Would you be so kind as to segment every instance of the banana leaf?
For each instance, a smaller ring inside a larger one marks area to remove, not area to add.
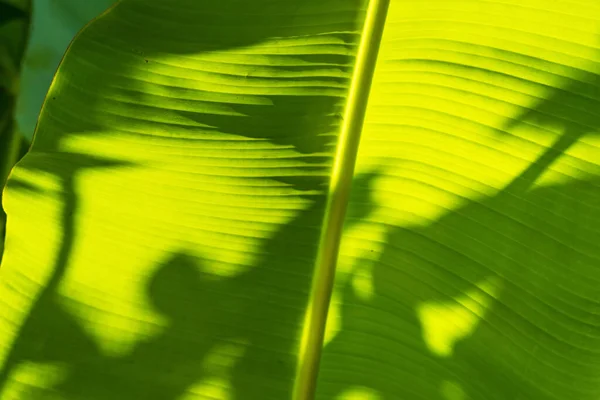
[[[600,395],[600,86],[600,5],[594,0],[444,0],[254,0],[121,0],[81,31],[69,47],[46,96],[30,151],[11,173],[3,199],[8,217],[5,253],[0,270],[0,399],[67,400],[318,399],[353,400],[596,400]]]

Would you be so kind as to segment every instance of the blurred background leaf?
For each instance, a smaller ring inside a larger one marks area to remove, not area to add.
[[[29,29],[31,4],[30,0],[0,0],[0,7],[0,184],[4,185],[9,172],[22,153],[22,149],[26,148],[26,143],[18,133],[14,121],[14,114],[15,104],[19,87],[19,72],[22,62],[27,42]],[[2,240],[4,235],[4,225],[5,217],[4,212],[0,210],[0,225]]]
[[[26,138],[31,139],[44,98],[60,61],[65,51],[73,38],[82,27],[113,4],[116,0],[33,0],[32,26],[29,44],[25,56],[21,76],[21,81],[19,97],[17,103],[16,118],[19,129]]]

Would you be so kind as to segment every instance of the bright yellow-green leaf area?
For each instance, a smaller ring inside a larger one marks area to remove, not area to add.
[[[331,302],[309,303],[320,244],[337,229],[323,225],[334,190],[332,167],[353,161],[339,156],[345,120],[359,114],[346,112],[358,69],[354,69],[369,4],[366,0],[211,1],[197,0],[123,0],[77,36],[58,71],[42,110],[32,150],[13,171],[3,198],[8,217],[6,248],[0,275],[0,399],[21,400],[274,400],[291,399],[302,362],[300,347],[308,305],[329,311],[318,372],[315,400],[597,400],[600,395],[600,136],[600,4],[595,0],[390,0],[368,102],[341,240]]]
[[[596,399],[600,393],[599,283],[600,279],[600,136],[600,78],[600,3],[593,1],[399,1],[391,1],[356,166],[356,175],[375,170],[381,173],[371,187],[376,204],[368,219],[356,223],[344,236],[330,318],[336,333],[328,338],[321,364],[318,399],[341,398],[349,384],[370,388],[382,399],[506,400],[513,399]]]

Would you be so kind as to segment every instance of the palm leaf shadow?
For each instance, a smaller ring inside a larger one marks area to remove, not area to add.
[[[319,398],[336,398],[351,386],[373,388],[382,400],[403,398],[495,400],[532,399],[548,400],[593,399],[598,397],[596,379],[600,364],[598,331],[600,303],[597,290],[600,274],[600,178],[594,177],[559,185],[534,189],[517,196],[514,191],[467,204],[423,228],[392,228],[387,236],[385,248],[375,263],[373,276],[374,296],[368,300],[361,299],[348,284],[343,290],[342,329],[326,348],[322,366],[325,376],[338,376],[339,382],[320,380]],[[444,390],[451,386],[464,394],[453,397]],[[429,307],[428,317],[438,322],[427,321],[421,311]],[[465,313],[478,312],[480,317],[465,317]],[[438,339],[448,332],[445,344]],[[449,326],[459,323],[454,330]]]
[[[178,129],[178,135],[201,140],[208,134],[219,133],[243,137],[293,149],[299,162],[314,165],[315,171],[322,170],[322,166],[331,162],[331,154],[336,143],[354,62],[353,50],[357,50],[364,0],[329,0],[327,5],[331,12],[324,14],[320,0],[306,0],[299,2],[259,0],[249,9],[241,0],[208,1],[177,0],[176,4],[162,5],[161,1],[152,1],[152,7],[162,10],[160,18],[140,11],[148,2],[124,0],[112,10],[116,22],[100,20],[89,28],[89,34],[108,29],[118,38],[126,36],[131,51],[137,58],[137,63],[131,61],[131,54],[116,53],[111,55],[123,74],[98,77],[115,96],[132,99],[119,105],[122,110],[129,109],[128,115],[153,115],[158,112],[170,121],[164,125]],[[168,91],[168,98],[182,99],[182,104],[172,108],[164,103],[164,95],[155,95],[146,81],[121,78],[130,75],[163,74],[165,55],[177,56],[185,63],[198,57],[204,61],[174,83],[154,84],[161,92]],[[303,190],[313,186],[316,181],[324,182],[323,176],[311,177],[277,173],[270,177]],[[121,21],[143,21],[147,17],[152,27],[151,33],[146,23],[135,30]],[[272,46],[247,53],[251,46],[263,44],[272,41]],[[74,85],[82,85],[91,78],[83,76],[73,78]],[[215,60],[212,54],[223,50],[223,61]],[[223,77],[229,79],[215,90],[215,82],[221,82]],[[324,37],[323,44],[311,44],[320,37]],[[206,91],[195,89],[200,84],[206,84]],[[103,121],[96,121],[97,129],[103,129]],[[281,50],[275,49],[279,42],[283,43]],[[293,44],[286,43],[288,39],[296,40]],[[247,54],[260,54],[253,59]],[[329,46],[340,47],[324,51]],[[85,102],[95,101],[87,96]],[[180,9],[188,11],[183,16]],[[73,49],[80,45],[74,42]]]
[[[314,197],[312,204],[266,242],[260,252],[265,256],[249,271],[233,278],[217,280],[199,272],[199,259],[182,251],[173,253],[158,269],[149,282],[148,296],[155,309],[165,317],[168,322],[162,333],[137,343],[131,352],[118,356],[106,355],[89,335],[79,320],[66,309],[65,300],[54,292],[67,266],[75,232],[72,211],[65,214],[65,235],[69,234],[70,240],[63,241],[59,261],[52,280],[45,288],[20,335],[2,374],[4,384],[14,366],[25,361],[42,362],[58,362],[69,368],[65,379],[52,388],[52,392],[68,398],[80,398],[104,400],[137,398],[162,400],[177,399],[201,379],[211,377],[204,363],[210,351],[221,345],[245,342],[243,356],[232,369],[230,390],[233,399],[254,398],[283,398],[293,385],[297,339],[296,326],[301,317],[310,285],[312,263],[316,254],[325,201],[325,194]],[[361,206],[351,209],[355,219],[365,218],[370,210],[371,203],[362,198]],[[367,190],[376,176],[376,172],[359,176],[355,183]],[[73,193],[69,192],[65,210],[75,211],[77,202]],[[263,387],[259,378],[270,377],[271,386]],[[276,353],[271,348],[287,348],[286,353]],[[44,167],[52,166],[45,159]]]
[[[600,278],[600,178],[573,179],[567,184],[532,189],[537,180],[572,146],[589,133],[597,133],[600,123],[597,107],[600,96],[598,75],[581,71],[577,76],[565,79],[564,86],[505,126],[505,132],[523,123],[562,128],[563,133],[529,167],[495,196],[470,202],[423,228],[394,227],[388,232],[385,248],[376,262],[374,273],[374,297],[367,301],[358,297],[349,285],[344,288],[343,326],[340,333],[326,348],[322,369],[339,371],[340,365],[361,365],[348,370],[344,381],[320,381],[320,398],[334,398],[349,388],[348,382],[375,390],[383,400],[399,398],[497,400],[530,399],[595,399],[599,394],[594,382],[600,365],[600,356],[594,351],[600,344],[594,332],[600,323],[596,316],[600,306],[596,288]],[[484,303],[474,306],[482,315],[457,322],[449,309],[465,312],[470,296]],[[447,339],[446,348],[439,341],[450,324],[463,322],[470,321],[467,331]],[[428,317],[437,316],[438,326],[426,321],[421,313],[424,305],[432,306]],[[492,294],[480,288],[481,284],[493,287]]]
[[[70,153],[31,153],[19,164],[19,168],[36,173],[42,172],[54,174],[58,177],[62,188],[61,196],[63,200],[61,222],[62,232],[61,245],[49,278],[38,295],[20,328],[19,333],[0,369],[0,394],[4,388],[8,378],[16,365],[24,361],[36,361],[45,360],[56,361],[90,348],[92,342],[80,332],[72,337],[69,346],[61,350],[52,347],[51,337],[60,337],[60,332],[78,330],[78,325],[56,304],[56,290],[68,269],[69,257],[78,234],[75,221],[78,210],[78,204],[75,186],[77,176],[87,169],[110,168],[129,166],[130,162],[103,158],[91,155]],[[34,184],[18,178],[11,178],[7,184],[7,190],[26,190],[39,195],[44,191]],[[68,158],[68,164],[63,161]]]
[[[281,398],[281,393],[289,390],[295,364],[294,354],[297,324],[310,280],[310,270],[324,205],[324,197],[311,195],[304,196],[313,204],[265,244],[262,261],[250,273],[222,282],[214,282],[192,271],[202,262],[184,253],[174,254],[159,270],[162,278],[156,281],[149,296],[157,309],[170,321],[163,334],[138,344],[131,354],[120,357],[107,356],[86,332],[81,322],[68,312],[53,283],[46,287],[18,339],[0,376],[1,384],[5,384],[15,366],[22,361],[59,362],[68,367],[68,376],[53,389],[57,393],[90,399],[146,398],[175,399],[206,374],[201,363],[214,346],[233,340],[237,331],[248,343],[246,352],[233,369],[231,381],[235,397]],[[299,153],[296,157],[300,164],[312,163],[316,172],[313,176],[277,170],[269,178],[301,190],[326,190],[331,151],[341,120],[339,113],[354,58],[347,55],[297,54],[293,59],[302,66],[270,66],[280,73],[304,71],[323,73],[321,80],[336,90],[334,95],[261,96],[270,106],[254,106],[241,103],[231,105],[233,112],[227,117],[203,112],[200,105],[197,113],[179,112],[182,118],[195,121],[206,129],[187,128],[201,139],[203,133],[211,130],[249,137],[289,147]],[[256,19],[248,24],[248,14],[239,13],[241,1],[203,2],[202,15],[212,15],[198,24],[198,1],[177,0],[180,6],[190,5],[190,20],[171,24],[169,17],[178,6],[170,4],[151,35],[143,29],[127,32],[133,52],[139,55],[140,66],[152,65],[155,57],[173,53],[199,55],[221,49],[238,49],[268,40],[335,33],[340,40],[354,43],[357,39],[356,23],[362,2],[334,0],[344,11],[337,15],[339,21],[326,25],[313,23],[309,18],[320,3],[315,0],[300,2],[295,12],[288,12],[286,2],[262,0],[255,7],[274,12],[255,15]],[[73,132],[101,131],[115,128],[93,118],[93,113],[81,119],[61,118],[70,108],[63,91],[46,100],[46,113],[52,116],[52,132],[42,125],[38,129],[29,159],[37,152],[61,153],[59,143]],[[102,68],[91,68],[71,77],[67,85],[84,87],[88,81],[116,82],[117,76],[104,77]],[[64,242],[53,282],[58,282],[66,267],[73,242],[72,238]],[[117,89],[123,94],[135,97],[136,112],[154,111],[140,95],[144,88]],[[74,212],[78,203],[69,189],[75,179],[65,176],[65,213]],[[123,0],[112,11],[124,15],[139,12],[141,2]],[[210,306],[185,315],[177,310],[192,303],[209,303]],[[271,377],[278,384],[268,388],[261,387],[252,374]],[[188,276],[186,280],[197,285],[185,291],[175,282],[180,273]],[[73,90],[88,107],[95,108],[96,97]],[[65,236],[74,236],[72,215],[64,215]],[[154,39],[163,30],[171,37],[178,37],[177,45]],[[268,350],[275,341],[289,350],[286,354],[274,354]],[[218,308],[226,311],[220,317],[224,323],[206,323]],[[86,29],[91,34],[105,22],[100,20]],[[258,321],[267,328],[258,332],[251,327]],[[112,26],[111,30],[117,38],[123,26]],[[311,83],[305,83],[307,93],[314,91]],[[181,295],[167,299],[165,293],[171,292]],[[290,252],[282,253],[283,246],[292,246]],[[146,377],[143,384],[136,384],[142,374]],[[73,51],[82,43],[81,39],[72,45]],[[27,186],[13,181],[12,188]],[[241,27],[233,36],[231,26]],[[337,70],[333,77],[327,70]],[[303,230],[305,241],[299,242]],[[303,82],[300,77],[289,81]],[[173,88],[174,99],[179,89]]]
[[[526,108],[518,115],[507,120],[500,131],[509,132],[522,125],[532,125],[539,129],[548,129],[561,131],[554,142],[535,163],[536,168],[529,168],[528,173],[535,177],[539,171],[548,169],[560,156],[564,154],[575,144],[588,135],[597,135],[600,131],[600,75],[596,74],[597,67],[594,62],[592,70],[573,68],[573,74],[569,76],[564,76],[556,87],[552,88],[549,93]],[[530,181],[522,177],[521,182]],[[518,193],[521,189],[514,188]]]
[[[469,238],[478,233],[480,254],[484,245],[489,253],[486,260],[480,256],[480,264],[501,281],[502,289],[481,322],[470,336],[457,343],[454,355],[449,362],[458,382],[468,382],[472,399],[592,399],[598,396],[597,386],[593,384],[600,362],[596,349],[600,343],[595,334],[599,321],[596,315],[600,305],[596,287],[600,277],[600,216],[596,205],[600,203],[600,178],[594,177],[590,179],[574,180],[566,184],[535,189],[503,206],[491,199],[465,208],[455,222]],[[464,253],[474,259],[477,252],[468,248],[477,245],[473,239],[468,247],[465,239]],[[460,269],[461,278],[476,282]],[[459,267],[455,264],[446,263],[447,268]]]
[[[344,287],[341,333],[327,346],[322,364],[323,370],[338,374],[346,365],[344,379],[319,381],[320,398],[335,398],[351,387],[371,387],[382,399],[414,398],[456,400],[573,399],[593,399],[598,397],[596,379],[600,358],[595,351],[600,344],[594,334],[600,322],[596,316],[600,305],[596,287],[600,277],[600,188],[599,177],[573,180],[567,184],[532,189],[537,180],[568,150],[586,136],[600,132],[600,78],[595,72],[572,69],[576,72],[519,115],[506,122],[501,131],[508,132],[524,124],[561,131],[555,141],[521,174],[495,196],[470,202],[423,228],[392,227],[387,235],[385,248],[374,264],[374,296],[369,300],[360,299],[349,284]],[[480,300],[481,316],[456,322],[450,310],[465,310],[469,296]],[[468,330],[447,339],[446,348],[438,340],[452,323],[463,324],[471,320]],[[429,318],[437,314],[438,326],[426,321],[422,313],[424,304],[430,306]],[[476,286],[494,287],[495,297]]]
[[[151,396],[160,394],[164,396],[155,398],[166,399],[179,393],[192,383],[189,371],[196,368],[209,349],[229,336],[226,327],[213,327],[205,332],[202,339],[197,339],[200,343],[193,351],[189,351],[189,346],[181,351],[190,353],[183,355],[167,355],[167,364],[175,365],[174,369],[183,368],[184,372],[179,371],[171,381],[164,382],[160,377],[155,385],[149,386],[155,391],[139,392],[143,389],[138,386],[132,387],[130,382],[136,382],[135,376],[139,376],[143,369],[135,366],[138,355],[115,359],[102,355],[93,342],[89,340],[77,323],[67,314],[61,318],[61,306],[56,306],[55,310],[47,311],[46,316],[54,313],[60,318],[67,320],[71,318],[69,323],[64,323],[64,332],[74,332],[74,337],[79,337],[75,343],[81,343],[77,356],[62,355],[70,365],[77,366],[72,369],[73,373],[56,389],[64,393],[75,394],[83,393],[98,398],[114,398],[115,393],[109,393],[114,397],[101,397],[110,394],[97,387],[97,382],[102,381],[109,387],[114,384],[113,388],[121,393],[133,393]],[[243,123],[231,123],[231,118],[223,118],[210,114],[204,114],[183,115],[187,118],[191,118],[207,126],[212,126],[224,131],[256,138],[266,136],[272,141],[279,144],[289,144],[302,153],[313,153],[325,148],[328,144],[332,143],[332,139],[328,138],[329,126],[336,126],[337,101],[324,101],[310,111],[305,111],[301,106],[299,111],[291,112],[298,109],[297,97],[277,97],[273,96],[270,108],[257,108],[253,106],[238,105],[234,107],[238,113],[247,116],[242,120],[248,123],[248,129],[238,129]],[[458,213],[452,215],[455,219],[449,218],[445,223],[432,225],[432,230],[416,231],[396,230],[390,233],[389,238],[390,248],[398,245],[398,243],[417,242],[416,249],[408,249],[404,252],[406,257],[413,257],[413,273],[420,277],[421,270],[437,266],[435,270],[444,269],[438,273],[461,282],[460,287],[464,290],[456,290],[452,293],[460,293],[479,279],[488,276],[490,272],[481,268],[482,256],[475,257],[475,261],[464,255],[460,256],[449,250],[445,253],[453,257],[446,260],[434,260],[424,261],[413,254],[422,246],[436,247],[431,238],[441,237],[447,239],[451,231],[454,235],[458,229],[449,229],[448,226],[459,227],[467,220]],[[232,308],[243,310],[246,317],[239,320],[237,325],[247,327],[253,324],[258,313],[255,309],[258,305],[264,303],[266,296],[273,296],[269,290],[265,290],[269,282],[273,283],[277,279],[275,275],[270,275],[265,269],[258,269],[250,276],[243,275],[244,279],[238,279],[222,283],[218,290],[213,294],[209,291],[203,294],[213,300],[218,297],[218,292],[251,294],[261,301],[244,299],[234,300]],[[188,330],[188,326],[203,326],[202,322],[206,315],[201,312],[192,318],[198,320],[183,322],[183,315],[178,311],[183,304],[174,305],[175,309],[161,305],[168,294],[176,291],[165,282],[162,289],[156,286],[162,279],[154,280],[154,289],[149,294],[157,308],[171,318],[170,326],[163,335],[136,348],[140,359],[155,360],[164,356],[164,352],[154,349],[163,348],[165,343],[178,335],[170,330]],[[233,377],[234,387],[240,391],[236,394],[236,398],[241,398],[247,393],[250,398],[258,393],[264,394],[264,398],[278,398],[281,388],[261,388],[249,378],[248,371],[254,371],[261,374],[265,372],[271,376],[289,376],[289,371],[292,366],[289,359],[285,359],[280,363],[273,363],[274,357],[256,357],[245,356],[235,368],[236,372]],[[195,269],[190,266],[198,260],[192,261],[188,255],[182,254],[177,254],[158,270],[164,273],[165,280],[177,280],[182,275],[187,276],[186,281],[199,283],[190,288],[188,293],[183,293],[191,299],[189,305],[197,300],[207,300],[192,294],[200,291],[193,288],[207,286],[215,288],[219,286],[203,281],[201,277],[194,273]],[[496,205],[481,206],[484,202],[463,210],[464,215],[477,215],[479,219],[485,218],[504,226],[502,232],[508,232],[518,227],[509,219],[494,215],[506,213],[513,209],[507,206],[506,210]],[[433,299],[452,300],[451,294],[439,295],[432,288],[439,288],[439,282],[425,284],[426,279],[411,278],[411,285],[401,286],[409,292],[422,291]],[[289,321],[298,314],[286,309],[289,315],[284,315],[282,308],[273,307],[273,314],[266,318],[267,326],[273,327],[282,337],[286,338],[285,323],[281,324],[278,320]],[[563,136],[563,143],[553,147],[555,154],[548,159],[555,159],[557,154],[560,154],[588,130],[572,126],[567,123],[567,128]],[[250,44],[262,39],[273,37],[274,31],[265,36],[264,31],[260,35],[249,30],[247,37],[241,36],[245,39],[235,38],[225,35],[223,48],[228,48]],[[384,273],[380,271],[375,276],[376,287],[380,292],[397,293],[398,287],[391,287],[391,283],[396,281],[395,272]],[[91,371],[98,373],[106,370],[102,368],[114,368],[122,374],[132,378],[121,385],[115,383],[121,379],[112,374],[105,375],[99,374],[92,386],[84,386],[80,382],[90,382]],[[306,223],[305,229],[314,229],[318,224],[313,223],[319,218],[315,200],[315,208],[302,215],[303,219],[294,222],[295,228]],[[305,129],[297,130],[290,128],[289,135],[281,134],[283,118],[293,120],[299,115],[307,118],[302,123]],[[407,310],[405,321],[403,327],[412,326],[412,334],[420,340],[422,334],[419,323],[411,312],[410,316]],[[378,310],[388,311],[387,318],[397,313],[397,309],[390,310],[389,301],[384,301],[383,297],[378,294],[373,303]],[[293,242],[295,234],[291,233],[279,233],[273,241],[273,249],[287,243]],[[321,115],[328,115],[333,118],[323,124],[324,129],[314,126],[309,117],[316,111]],[[387,249],[382,256],[382,264],[393,265],[404,259]],[[285,259],[293,259],[295,255],[301,259],[306,258],[315,251],[310,247],[297,246],[303,251],[286,255]],[[181,49],[182,54],[188,52],[192,53],[208,51],[209,47],[194,43]],[[297,136],[304,132],[322,132],[324,141],[308,142],[309,138]],[[154,47],[153,43],[148,43],[147,47],[142,46],[145,57],[151,58],[152,54],[159,54],[161,50],[160,46]],[[274,340],[263,333],[257,336],[249,335],[250,342],[268,345],[269,340]],[[454,242],[472,243],[474,249],[483,249],[479,244],[473,243],[473,239],[468,239],[461,235],[457,235]],[[420,353],[429,354],[429,350],[422,343],[415,340],[414,354]],[[307,287],[307,279],[298,278],[288,287]],[[447,269],[439,266],[448,264],[461,265],[457,272],[449,273]],[[271,124],[268,130],[255,129],[254,126],[260,126],[266,121]],[[397,398],[391,394],[404,393],[402,388],[396,392],[384,392],[387,398]],[[498,269],[509,275],[512,270],[509,266],[503,266]],[[312,185],[293,180],[294,185],[300,185],[304,188]],[[414,305],[414,300],[406,299],[408,311]],[[499,239],[487,239],[490,244],[506,242]],[[41,358],[59,357],[48,350],[50,355],[43,354]],[[415,236],[430,238],[425,241],[418,242]],[[278,116],[271,121],[264,118],[271,114]],[[249,282],[257,283],[256,287],[248,290]],[[273,259],[266,259],[265,264],[277,262]],[[89,389],[96,387],[96,394],[90,394]],[[209,30],[204,32],[200,31],[198,37],[203,37],[201,33],[215,33]],[[230,7],[239,3],[231,2],[226,2]],[[493,209],[497,210],[490,216],[488,209]],[[537,163],[538,167],[552,162]],[[140,37],[141,44],[146,43],[144,37]],[[159,376],[158,371],[154,370],[156,375],[149,374],[154,377]],[[195,380],[202,376],[195,372]],[[457,348],[457,356],[463,352]],[[434,389],[429,389],[422,393],[429,393]],[[195,367],[180,367],[187,364]],[[422,369],[424,376],[426,376],[426,369]],[[343,65],[347,62],[343,60],[339,65]],[[261,351],[256,348],[251,349],[256,352]],[[360,382],[362,378],[358,377],[356,382]],[[424,264],[425,268],[416,268]],[[319,64],[320,60],[316,60],[315,65]],[[283,387],[287,384],[284,378]],[[214,25],[220,25],[217,20]],[[267,250],[270,245],[264,245]],[[269,131],[274,134],[268,136]],[[431,360],[438,360],[434,356]],[[192,340],[187,337],[188,343]],[[403,382],[400,378],[397,383]],[[472,255],[472,251],[466,255]],[[393,356],[399,357],[398,353]]]

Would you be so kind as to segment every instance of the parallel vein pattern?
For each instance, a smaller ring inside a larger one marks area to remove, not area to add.
[[[46,98],[32,150],[12,175],[6,199],[10,236],[0,278],[0,366],[1,399],[161,399],[280,399],[291,398],[302,326],[327,193],[327,185],[364,13],[361,1],[321,1],[256,2],[178,0],[173,2],[124,0],[81,33],[69,50]]]
[[[319,399],[339,399],[551,400],[596,399],[600,393],[600,301],[597,284],[600,279],[600,140],[600,79],[600,8],[596,1],[419,1],[399,0],[391,2],[357,163],[357,172],[378,171],[372,196],[351,202],[349,208],[369,205],[376,210],[366,221],[354,224],[344,239],[329,325],[329,336],[321,365]]]

